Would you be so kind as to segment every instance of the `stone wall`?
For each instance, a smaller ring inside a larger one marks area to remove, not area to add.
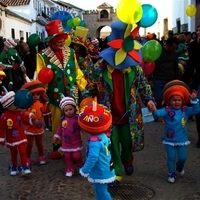
[[[88,37],[100,37],[100,30],[105,26],[111,26],[111,24],[112,22],[117,20],[117,17],[115,12],[111,12],[110,14],[110,18],[106,19],[99,19],[99,15],[97,10],[93,10],[95,11],[87,11],[84,13],[83,14],[83,19],[86,23],[87,27],[89,30]]]

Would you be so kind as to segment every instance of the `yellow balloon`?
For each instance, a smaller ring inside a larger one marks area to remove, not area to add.
[[[65,46],[68,46],[66,47],[70,46],[71,42],[71,38],[68,34],[68,37],[65,41]]]
[[[192,4],[190,6],[189,4],[186,8],[186,14],[190,17],[196,16],[195,15],[197,11],[196,6]]]
[[[141,4],[136,0],[121,0],[118,4],[116,10],[117,17],[123,22],[129,24],[134,24],[138,22],[139,22],[142,17],[143,13],[143,10]]]

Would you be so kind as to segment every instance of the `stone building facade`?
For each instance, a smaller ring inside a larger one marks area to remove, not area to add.
[[[89,30],[88,37],[100,37],[100,32],[102,28],[106,26],[110,26],[112,22],[117,20],[117,16],[115,11],[113,7],[110,5],[106,3],[104,3],[99,6],[98,6],[96,10],[89,10],[84,12],[83,15],[83,19],[86,23]]]

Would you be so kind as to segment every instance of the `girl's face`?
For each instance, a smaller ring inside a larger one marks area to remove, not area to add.
[[[182,106],[182,97],[178,95],[173,95],[170,99],[169,104],[175,109],[180,109]]]
[[[70,117],[74,116],[74,115],[76,111],[75,107],[72,105],[66,105],[63,110],[64,113],[66,117]]]
[[[35,101],[40,100],[40,93],[38,92],[36,92],[32,94],[33,96],[33,100]]]

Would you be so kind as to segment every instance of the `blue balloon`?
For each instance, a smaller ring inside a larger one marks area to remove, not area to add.
[[[145,28],[152,26],[156,21],[158,17],[158,13],[156,9],[156,8],[149,4],[144,4],[142,5],[143,13],[141,20],[137,23],[138,25],[139,26]]]
[[[17,91],[15,95],[15,104],[18,108],[22,109],[26,109],[30,107],[33,103],[33,97],[30,91],[26,89],[21,89]]]
[[[86,22],[83,20],[82,19],[79,25],[79,26],[86,27]]]

